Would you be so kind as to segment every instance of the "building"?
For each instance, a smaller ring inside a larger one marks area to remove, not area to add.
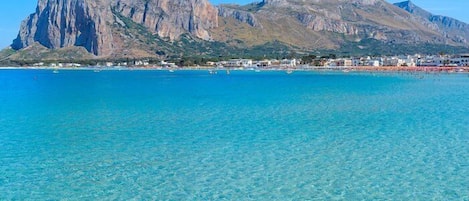
[[[174,68],[179,67],[174,63],[170,63],[163,61],[161,61],[160,64],[162,67],[169,68]]]
[[[227,61],[225,65],[225,67],[249,67],[253,66],[253,61],[250,59],[232,59],[228,61]]]
[[[284,59],[280,61],[280,66],[283,67],[296,67],[296,59]]]
[[[335,63],[336,65],[337,66],[345,67],[349,66],[353,66],[353,62],[352,59],[338,59],[338,61],[337,59]]]
[[[450,64],[457,65],[457,66],[461,66],[465,67],[469,66],[469,54],[465,54],[461,55],[457,55],[454,59],[453,57],[450,61]]]
[[[260,61],[257,61],[255,62],[257,67],[268,67],[272,65],[272,62],[269,60],[264,60]]]
[[[352,59],[352,66],[362,66],[362,63],[360,58],[356,58]]]
[[[216,62],[210,61],[209,61],[205,63],[207,64],[205,65],[210,66],[216,66]]]
[[[369,60],[368,62],[368,66],[377,67],[381,66],[380,65],[380,61],[378,60]]]

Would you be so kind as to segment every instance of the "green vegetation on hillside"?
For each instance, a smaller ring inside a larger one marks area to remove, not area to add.
[[[469,52],[469,48],[465,47],[460,47],[445,45],[424,43],[422,44],[400,44],[388,42],[388,43],[372,39],[366,39],[359,42],[348,42],[343,44],[339,49],[335,50],[323,50],[319,52],[326,54],[330,53],[335,54],[342,56],[346,56],[348,55],[352,56],[377,55],[375,56],[384,55],[419,54],[432,54],[436,55],[440,52],[446,52],[452,54],[466,53]]]

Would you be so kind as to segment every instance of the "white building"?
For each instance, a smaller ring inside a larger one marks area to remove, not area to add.
[[[44,62],[40,62],[39,63],[35,63],[32,65],[36,67],[40,66],[44,66]]]
[[[228,61],[227,61],[225,65],[225,67],[249,67],[253,66],[253,61],[250,59],[232,59]]]
[[[167,67],[174,68],[179,67],[174,63],[169,63],[165,61],[161,61],[160,64],[162,67]]]
[[[368,62],[368,66],[379,67],[380,65],[380,61],[378,60],[369,60]]]
[[[359,58],[355,58],[353,59],[352,60],[352,66],[361,66],[362,64],[361,59]]]
[[[283,67],[296,67],[296,59],[284,59],[280,61],[280,66]]]
[[[205,63],[207,64],[205,65],[210,66],[216,66],[216,62],[210,61],[209,61]]]
[[[465,67],[469,66],[469,54],[465,54],[463,55],[459,55],[454,58],[450,59],[450,64],[456,65],[459,66],[465,66]]]
[[[419,59],[419,61],[417,63],[418,66],[438,66],[440,65],[442,60],[440,59],[436,59],[436,57],[432,56],[426,56],[426,57]]]
[[[255,62],[257,67],[268,67],[272,65],[272,62],[269,60],[264,60],[260,61],[257,61]]]
[[[419,61],[419,66],[436,66],[440,67],[447,66],[453,66],[464,65],[464,62],[465,60],[461,58],[453,58],[441,56],[435,57],[437,56],[431,56],[429,57],[424,58],[426,59],[421,59],[420,63]]]

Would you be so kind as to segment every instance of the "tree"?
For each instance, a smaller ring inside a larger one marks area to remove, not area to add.
[[[308,64],[313,63],[313,62],[317,57],[314,55],[308,55],[304,56],[301,58],[304,63],[304,64]]]

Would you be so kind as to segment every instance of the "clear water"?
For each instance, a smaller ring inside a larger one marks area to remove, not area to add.
[[[464,74],[415,76],[394,74],[354,74],[299,72],[288,75],[283,72],[233,72],[228,76],[221,72],[217,75],[210,75],[205,71],[179,71],[172,73],[161,71],[61,71],[57,75],[48,70],[1,70],[0,75],[0,200],[58,200],[62,199],[83,200],[239,200],[469,200],[469,76]]]

